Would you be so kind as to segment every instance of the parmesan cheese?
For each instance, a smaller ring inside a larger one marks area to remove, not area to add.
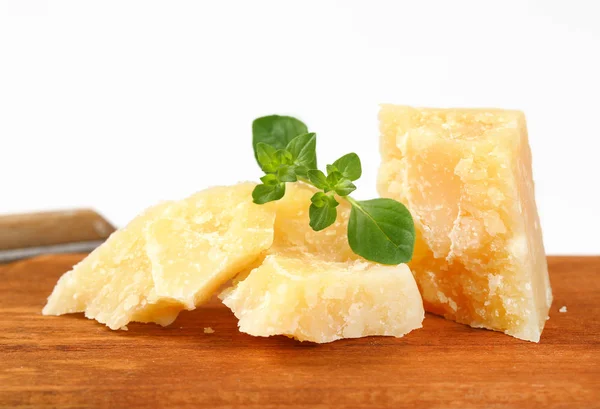
[[[256,336],[286,335],[304,341],[323,343],[343,338],[354,338],[372,335],[386,335],[400,337],[413,330],[421,327],[424,316],[422,300],[414,279],[406,265],[384,266],[366,261],[352,252],[347,241],[347,225],[351,207],[343,200],[338,207],[338,216],[335,223],[323,231],[315,232],[309,226],[308,206],[315,189],[301,183],[288,184],[285,197],[277,203],[274,243],[263,263],[234,280],[234,284],[219,296],[238,318],[240,331]]]
[[[251,192],[255,185],[250,182],[234,186],[210,188],[181,201],[167,202],[151,208],[136,218],[126,227],[117,231],[101,246],[59,279],[43,311],[46,316],[80,312],[114,329],[124,328],[130,321],[149,322],[167,325],[173,322],[182,309],[191,310],[205,301],[221,286],[242,270],[254,264],[273,243],[274,205],[257,205],[252,203]]]
[[[427,310],[475,327],[482,327],[504,332],[521,339],[538,342],[548,315],[552,297],[540,225],[535,201],[530,150],[525,119],[521,112],[489,109],[417,109],[403,106],[383,105],[380,114],[382,164],[379,172],[378,189],[382,196],[396,199],[407,205],[414,218],[418,236],[413,259],[409,264],[419,286]]]

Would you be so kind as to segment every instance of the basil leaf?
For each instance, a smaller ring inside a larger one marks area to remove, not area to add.
[[[291,165],[293,162],[293,157],[291,153],[285,149],[280,149],[275,152],[275,157],[279,165]]]
[[[258,143],[256,147],[256,151],[257,161],[260,167],[264,172],[268,173],[275,172],[279,166],[279,162],[276,158],[276,149],[270,145],[263,143]]]
[[[352,205],[352,209],[348,226],[348,239],[350,246],[355,253],[370,261],[393,265],[410,261],[414,249],[415,235],[414,224],[410,213],[404,205],[392,199],[376,199],[364,201],[358,201],[348,198]]]
[[[277,175],[278,179],[282,182],[296,182],[297,180],[296,174],[294,168],[291,166],[280,166],[280,167],[277,171]]]
[[[337,216],[337,212],[336,208],[339,204],[334,197],[325,194],[321,192],[317,192],[311,199],[312,204],[309,208],[309,218],[310,220],[309,225],[316,231],[322,230],[333,224],[336,220]]]
[[[360,178],[362,174],[362,169],[360,159],[356,153],[350,153],[343,156],[327,167],[328,174],[333,172],[331,171],[337,171],[341,173],[344,177],[354,181]]]
[[[326,179],[329,186],[330,186],[330,190],[332,190],[341,182],[344,177],[343,176],[339,171],[333,171],[328,174]]]
[[[348,179],[344,178],[338,182],[334,188],[335,192],[340,196],[346,196],[348,195],[355,190],[356,190],[356,186]]]
[[[331,172],[327,175],[326,180],[328,187],[325,191],[334,190],[338,195],[342,196],[346,196],[356,189],[356,187],[349,179],[344,177],[340,171],[334,170],[330,167]]]
[[[275,185],[279,184],[280,182],[279,178],[274,174],[267,174],[259,179],[266,185],[272,186]]]
[[[308,171],[308,177],[310,181],[316,188],[325,190],[326,191],[331,190],[329,184],[327,180],[327,178],[323,172],[317,169],[313,169]]]
[[[286,148],[291,154],[293,159],[293,163],[298,166],[303,166],[309,169],[317,169],[316,146],[316,133],[308,133],[307,134],[303,134],[296,137],[290,141]]]
[[[285,193],[285,183],[280,183],[276,184],[269,185],[265,184],[260,184],[255,187],[252,193],[253,202],[257,204],[262,204],[281,199]]]
[[[326,194],[322,192],[316,192],[311,198],[311,202],[318,208],[322,207],[326,205],[328,200]]]
[[[284,149],[293,138],[299,135],[308,133],[308,129],[304,123],[295,118],[287,116],[272,115],[259,118],[253,121],[252,125],[253,143],[253,148],[255,153],[255,157],[258,162],[257,147],[258,143],[264,143],[273,147],[277,150]]]
[[[309,168],[305,166],[301,165],[297,165],[296,167],[295,165],[295,172],[298,177],[307,178],[308,178],[308,174]]]

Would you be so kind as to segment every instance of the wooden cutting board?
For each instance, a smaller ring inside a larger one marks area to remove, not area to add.
[[[499,408],[600,408],[600,257],[548,257],[555,300],[540,344],[525,342],[496,332],[474,329],[430,315],[424,320],[424,327],[400,339],[379,337],[339,341],[323,345],[297,342],[284,337],[256,338],[238,332],[235,319],[228,309],[215,302],[195,311],[182,313],[172,326],[165,328],[148,324],[129,324],[129,331],[113,331],[78,314],[60,317],[43,317],[40,312],[58,277],[81,259],[81,255],[46,256],[0,267],[0,407],[55,408],[119,407],[130,408],[229,408],[242,406],[248,408],[383,408],[414,407],[465,408],[476,407]],[[204,327],[212,327],[215,333],[205,334]],[[564,304],[569,310],[565,313],[557,312]]]

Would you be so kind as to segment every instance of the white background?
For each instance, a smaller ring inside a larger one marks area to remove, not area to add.
[[[321,165],[353,150],[360,154],[365,172],[356,195],[360,198],[375,196],[375,179],[379,162],[377,120],[378,103],[387,102],[423,106],[488,106],[523,109],[527,114],[540,213],[548,253],[600,253],[600,181],[600,14],[598,1],[350,1],[88,1],[0,0],[0,213],[92,206],[121,226],[142,209],[161,199],[180,198],[211,185],[233,183],[260,177],[250,148],[252,119],[270,113],[292,114],[303,119],[318,136],[318,149]]]

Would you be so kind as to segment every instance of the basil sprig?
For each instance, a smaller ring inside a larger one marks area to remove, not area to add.
[[[415,236],[414,222],[409,211],[403,204],[392,199],[381,198],[363,201],[359,201],[349,196],[356,188],[353,182],[360,178],[362,174],[361,160],[356,153],[348,153],[326,167],[326,174],[317,168],[316,145],[316,134],[308,132],[307,125],[294,117],[273,115],[256,119],[253,123],[253,146],[257,162],[266,175],[261,178],[262,183],[256,186],[252,194],[255,203],[262,204],[281,199],[285,194],[285,183],[300,180],[319,189],[312,197],[309,209],[309,224],[313,230],[318,231],[325,229],[334,223],[337,217],[338,200],[346,200],[352,207],[347,231],[348,241],[352,250],[365,259],[379,263],[393,265],[410,261],[414,250]]]

